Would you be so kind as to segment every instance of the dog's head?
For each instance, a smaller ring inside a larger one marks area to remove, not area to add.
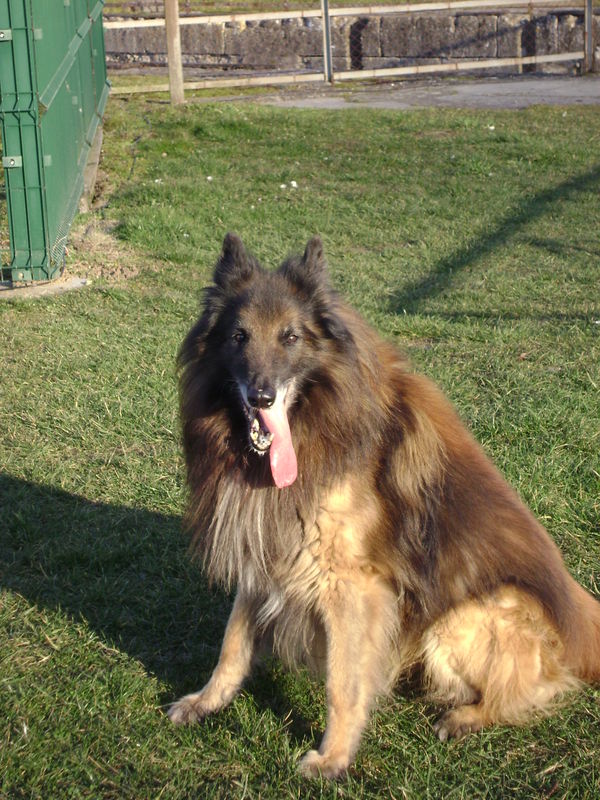
[[[290,485],[297,477],[297,464],[290,423],[295,406],[310,384],[322,370],[325,358],[346,353],[353,347],[352,337],[338,311],[336,296],[330,286],[321,241],[317,236],[308,242],[303,256],[289,259],[275,272],[266,272],[246,250],[240,238],[227,233],[214,275],[214,285],[207,290],[204,314],[192,334],[196,354],[209,356],[212,364],[218,363],[226,385],[235,391],[225,392],[230,402],[237,403],[246,420],[249,445],[256,454],[269,455],[273,481],[280,488]],[[197,368],[201,368],[202,356],[197,362]]]

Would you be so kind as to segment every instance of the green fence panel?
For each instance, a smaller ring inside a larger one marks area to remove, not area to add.
[[[1,279],[15,282],[53,279],[62,271],[67,236],[83,189],[84,171],[90,149],[102,118],[108,95],[102,17],[103,0],[0,0],[0,118],[2,134],[2,165],[4,170],[9,246],[2,254]],[[0,238],[0,249],[6,245]]]

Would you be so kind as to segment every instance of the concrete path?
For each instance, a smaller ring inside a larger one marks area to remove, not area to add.
[[[52,281],[33,283],[26,286],[19,286],[15,288],[9,283],[0,283],[0,301],[11,299],[29,299],[49,296],[59,294],[82,287],[90,283],[86,278],[62,276]]]
[[[409,80],[377,84],[354,85],[350,82],[341,83],[336,86],[319,88],[312,84],[271,95],[258,102],[285,107],[336,109],[362,106],[384,109],[402,109],[434,107],[488,109],[518,109],[533,105],[577,105],[600,104],[600,75],[594,74],[581,77],[563,76],[521,76],[497,78],[445,78]]]

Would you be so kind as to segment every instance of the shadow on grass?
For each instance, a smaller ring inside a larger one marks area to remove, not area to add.
[[[63,611],[76,621],[83,620],[105,643],[123,650],[143,663],[147,669],[166,681],[178,683],[190,663],[209,669],[217,656],[220,639],[228,611],[229,601],[225,596],[209,590],[199,571],[188,561],[179,518],[145,510],[92,502],[85,498],[0,474],[0,505],[2,512],[0,535],[1,586],[16,592],[40,606]]]
[[[390,311],[395,313],[405,311],[411,313],[418,313],[420,301],[437,297],[450,287],[456,274],[499,248],[507,245],[510,240],[520,229],[546,214],[551,206],[559,201],[572,200],[579,194],[600,187],[600,163],[588,171],[522,200],[511,213],[507,214],[487,235],[481,236],[472,243],[441,259],[428,275],[418,280],[403,286],[390,297],[389,304]]]
[[[166,704],[186,692],[199,689],[208,678],[218,658],[224,628],[232,602],[224,593],[210,589],[199,570],[189,560],[179,517],[144,510],[94,502],[63,491],[0,474],[0,587],[16,592],[39,607],[60,611],[91,628],[105,643],[142,662],[146,670],[171,686],[160,700]],[[278,716],[285,716],[292,706],[283,686],[268,679],[268,667],[259,670],[247,687],[259,707],[269,708]],[[301,739],[311,726],[297,714],[289,732]]]

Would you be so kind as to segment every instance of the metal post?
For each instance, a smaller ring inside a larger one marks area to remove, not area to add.
[[[593,70],[594,53],[593,30],[593,0],[585,0],[584,31],[584,71],[589,72]]]
[[[165,19],[167,42],[167,48],[169,75],[170,95],[172,105],[180,104],[184,102],[183,72],[182,66],[180,32],[179,23],[179,0],[165,0]]]
[[[323,47],[324,77],[326,82],[333,83],[332,51],[331,38],[331,30],[329,10],[329,4],[328,0],[321,0],[322,15],[323,23]]]

